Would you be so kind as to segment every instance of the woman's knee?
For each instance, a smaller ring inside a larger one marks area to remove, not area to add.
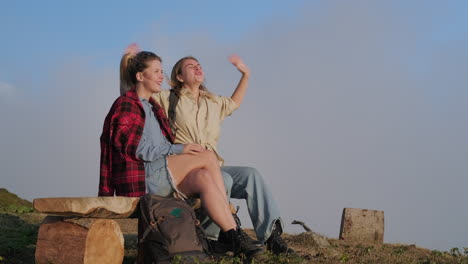
[[[213,181],[213,177],[211,172],[205,169],[199,169],[201,170],[197,170],[192,177],[192,182],[197,185],[199,185],[203,187],[206,187],[211,188],[211,186],[215,186],[215,182]]]
[[[216,155],[213,151],[207,150],[203,152],[202,151],[201,156],[206,164],[209,165],[219,165],[219,162]]]
[[[226,188],[227,189],[231,189],[233,185],[233,180],[232,176],[228,173],[224,171],[221,171],[223,179],[224,184]]]
[[[245,175],[249,175],[251,177],[262,178],[262,176],[259,171],[255,168],[251,167],[242,167],[242,171],[243,170]]]
[[[247,177],[247,181],[250,182],[257,184],[265,184],[264,179],[260,173],[256,168],[250,167],[242,167],[242,174],[246,176]]]

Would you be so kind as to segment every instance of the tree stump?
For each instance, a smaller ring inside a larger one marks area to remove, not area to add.
[[[342,218],[340,230],[340,234],[339,238],[343,240],[360,242],[377,243],[383,243],[384,231],[384,212],[382,211],[363,209],[348,208],[344,208]]]
[[[106,263],[122,263],[124,255],[124,239],[119,226],[114,220],[108,219],[103,219],[81,218],[77,219],[51,216],[47,216],[42,223],[39,229],[38,238],[36,246],[35,260],[37,264],[46,263],[65,263],[69,264]]]

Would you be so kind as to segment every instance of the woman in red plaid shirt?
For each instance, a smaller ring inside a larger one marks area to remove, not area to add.
[[[211,218],[222,230],[231,242],[236,255],[243,254],[249,257],[260,253],[264,250],[253,245],[243,238],[243,233],[237,225],[231,213],[227,199],[219,165],[216,155],[199,144],[173,144],[173,135],[163,109],[150,96],[161,91],[161,84],[164,78],[160,57],[151,52],[142,51],[135,54],[124,54],[121,73],[132,88],[114,102],[105,120],[101,141],[101,159],[99,195],[104,196],[120,195],[125,196],[141,196],[147,193],[168,196],[175,192],[182,197],[187,197],[199,195],[203,206]]]

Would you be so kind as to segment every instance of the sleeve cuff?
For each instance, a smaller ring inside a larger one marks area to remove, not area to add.
[[[173,147],[173,154],[181,154],[183,153],[184,145],[182,144],[174,144]]]
[[[99,192],[98,195],[99,197],[108,196],[114,196],[114,194],[109,192]]]

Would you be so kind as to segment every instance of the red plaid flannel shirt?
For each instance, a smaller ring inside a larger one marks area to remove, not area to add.
[[[145,123],[145,116],[143,107],[136,93],[135,89],[132,89],[125,94],[121,96],[115,101],[105,119],[102,134],[100,138],[101,150],[99,196],[113,196],[114,192],[118,196],[138,197],[144,195],[146,189],[144,163],[136,155],[136,151],[140,141]],[[153,110],[157,118],[164,136],[172,143],[173,137],[168,121],[163,109],[151,98],[149,101],[153,106]]]

